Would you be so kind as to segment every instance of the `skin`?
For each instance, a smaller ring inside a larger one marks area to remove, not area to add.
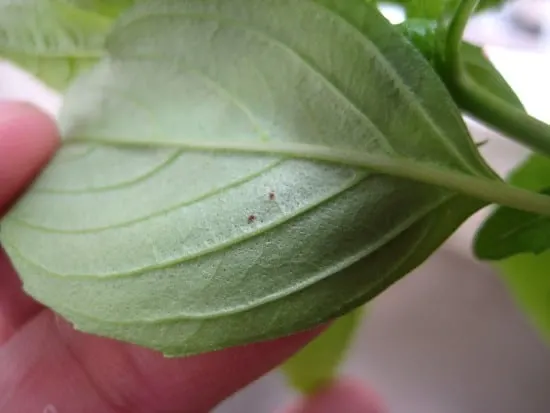
[[[165,359],[158,353],[131,345],[78,332],[62,319],[23,293],[21,282],[0,248],[0,412],[7,413],[33,412],[40,413],[78,412],[83,413],[162,413],[166,412],[193,413],[208,412],[229,396],[275,367],[311,340],[319,331],[308,332],[282,339],[187,358]],[[6,212],[14,201],[51,158],[60,143],[55,122],[37,108],[23,103],[5,102],[0,104],[0,216]],[[340,378],[329,387],[280,411],[287,413],[319,413],[341,411],[349,413],[385,413],[379,400],[356,380]]]

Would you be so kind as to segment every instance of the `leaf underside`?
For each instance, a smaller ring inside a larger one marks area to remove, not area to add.
[[[103,57],[105,39],[111,28],[115,17],[134,3],[143,0],[0,0],[0,58],[11,61],[30,73],[55,90],[63,92],[74,79],[91,68]]]
[[[61,0],[81,9],[96,13],[111,18],[116,18],[125,10],[137,3],[145,1],[143,0]]]
[[[71,320],[79,329],[161,350],[168,355],[191,354],[290,334],[319,324],[361,305],[424,261],[458,226],[484,203],[431,186],[362,169],[315,160],[217,150],[184,149],[195,142],[301,143],[411,161],[486,179],[495,177],[479,156],[455,105],[428,63],[373,7],[360,0],[231,0],[176,0],[143,2],[122,15],[106,42],[106,57],[68,91],[60,122],[66,141],[60,153],[2,223],[0,238],[31,295]]]
[[[476,235],[475,246],[476,256],[481,259],[492,260],[501,260],[522,253],[540,254],[550,248],[550,219],[547,217],[506,207],[499,207],[484,223]],[[545,188],[541,192],[550,196],[550,188]]]

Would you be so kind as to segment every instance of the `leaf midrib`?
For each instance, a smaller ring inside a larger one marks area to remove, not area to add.
[[[299,217],[339,196],[346,191],[357,185],[370,176],[363,173],[361,176],[356,175],[346,183],[330,194],[294,211],[293,214],[283,215],[282,219],[276,220],[264,226],[259,229],[248,233],[244,233],[238,236],[191,254],[161,263],[123,272],[97,275],[98,274],[80,274],[76,275],[68,274],[58,274],[29,260],[29,262],[38,267],[51,274],[66,278],[76,278],[81,279],[85,278],[94,279],[101,278],[108,279],[129,277],[155,270],[163,269],[167,267],[198,259],[204,256],[221,251],[259,236],[267,232]],[[41,229],[29,225],[25,222],[13,217],[9,217],[4,220],[13,224],[11,225],[25,226],[35,230]],[[22,257],[24,256],[15,245],[9,244],[13,249],[17,250]],[[112,229],[110,227],[105,230]]]

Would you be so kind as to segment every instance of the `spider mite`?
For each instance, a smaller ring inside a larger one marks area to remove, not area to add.
[[[255,222],[256,218],[256,216],[254,215],[249,215],[247,219],[248,223],[250,224],[254,222]]]
[[[274,191],[270,191],[268,197],[269,195],[269,200],[273,201],[274,199],[275,201],[275,193]]]

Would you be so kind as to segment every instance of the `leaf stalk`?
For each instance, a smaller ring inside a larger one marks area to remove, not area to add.
[[[472,80],[465,70],[461,55],[461,47],[464,30],[471,16],[479,5],[479,0],[463,0],[458,6],[446,29],[446,39],[441,52],[441,58],[444,69],[445,81],[457,103],[465,111],[482,121],[490,125],[519,143],[543,154],[550,156],[550,126],[545,123],[514,107],[499,97],[479,88]]]

